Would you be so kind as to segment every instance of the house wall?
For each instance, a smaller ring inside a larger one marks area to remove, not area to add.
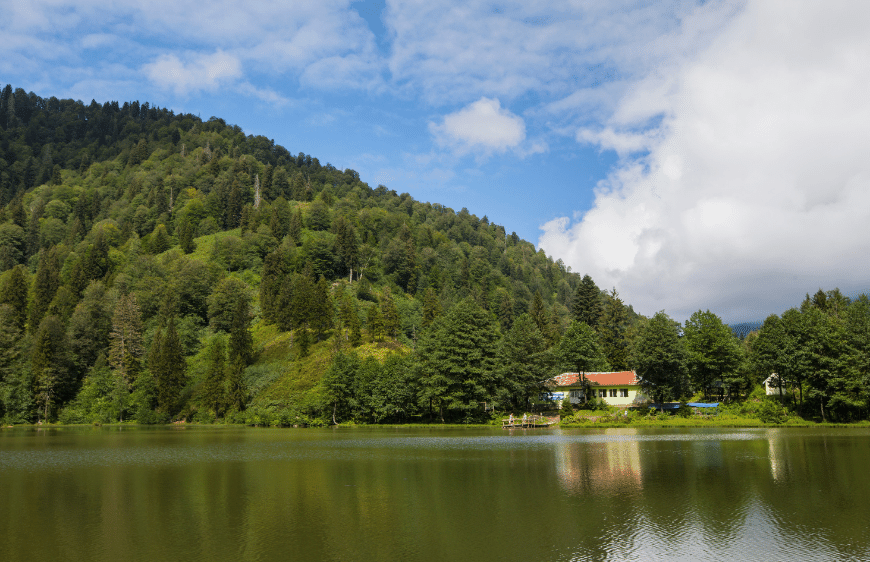
[[[599,390],[606,390],[608,395],[602,399],[609,405],[623,407],[632,405],[637,398],[640,392],[640,385],[624,385],[610,387],[592,386],[590,390],[596,398],[599,397]],[[576,390],[581,387],[565,387],[558,390],[564,392],[567,397],[570,390]],[[628,397],[623,397],[619,396],[619,389],[624,389],[628,388]],[[610,389],[617,389],[617,397],[610,397]],[[572,404],[582,402],[582,398],[577,398],[571,397]],[[558,405],[561,406],[561,400]]]

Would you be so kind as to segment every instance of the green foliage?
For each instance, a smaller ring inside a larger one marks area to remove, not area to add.
[[[602,315],[602,293],[589,275],[585,275],[578,286],[572,305],[572,313],[575,321],[585,323],[594,329],[597,329]]]
[[[250,304],[249,287],[242,281],[234,277],[226,277],[217,283],[208,299],[208,315],[211,328],[216,331],[230,332],[236,310],[240,304],[247,310]]]
[[[574,320],[569,326],[565,334],[561,339],[555,351],[556,368],[561,372],[578,372],[584,385],[584,395],[588,401],[589,392],[584,373],[590,372],[606,371],[610,368],[598,342],[598,337],[587,323]]]
[[[461,419],[480,407],[480,403],[493,401],[499,384],[496,357],[499,333],[490,316],[471,299],[465,299],[459,303],[444,317],[436,321],[432,328],[420,342],[418,352],[422,403],[427,405],[433,414],[436,408],[441,422],[445,421],[445,413]]]
[[[761,401],[756,413],[757,418],[764,423],[771,424],[780,424],[785,423],[788,419],[788,412],[776,399],[770,398],[766,398]]]
[[[687,368],[691,382],[695,388],[703,390],[706,396],[714,382],[725,382],[737,369],[742,359],[737,340],[730,328],[724,324],[718,316],[708,310],[704,312],[698,310],[685,322],[684,337]]]
[[[481,401],[520,408],[556,370],[629,369],[628,350],[643,361],[671,345],[670,337],[654,340],[636,314],[613,292],[604,295],[588,275],[582,278],[490,220],[365,184],[354,170],[340,170],[304,154],[294,155],[264,137],[248,136],[219,118],[207,121],[134,102],[84,105],[72,100],[46,100],[29,93],[28,111],[14,114],[0,130],[0,413],[7,420],[30,421],[47,416],[89,423],[123,419],[159,423],[177,415],[271,425],[332,422],[319,384],[335,353],[356,352],[360,364],[350,387],[353,401],[335,421],[361,423],[406,421],[422,414],[464,420],[483,414]],[[687,323],[685,362],[696,386],[705,387],[710,379],[722,379],[736,398],[743,389],[777,371],[804,409],[823,419],[850,420],[868,416],[870,306],[866,298],[852,302],[836,291],[820,291],[740,344],[736,362],[719,320],[698,319],[698,341]],[[224,332],[234,351],[221,369],[224,402],[202,398],[211,340]],[[50,333],[58,335],[50,344],[40,326],[52,316]],[[371,343],[363,343],[360,321],[365,320]],[[672,381],[655,387],[679,396]],[[145,340],[151,340],[149,365],[144,366]],[[245,300],[246,314],[236,316],[237,301]],[[191,384],[183,374],[186,361],[191,360]],[[685,369],[671,372],[685,383]]]
[[[562,401],[559,414],[560,416],[560,420],[566,421],[574,417],[574,410],[571,403],[570,398],[566,396]]]
[[[552,357],[547,351],[546,341],[533,320],[528,314],[522,314],[501,340],[498,353],[501,383],[497,392],[498,401],[502,408],[525,409],[528,405],[544,388],[544,382],[551,375]]]
[[[683,394],[687,388],[687,375],[685,351],[678,330],[678,325],[663,312],[658,312],[642,329],[635,344],[632,356],[632,362],[644,392],[656,402],[660,403]]]

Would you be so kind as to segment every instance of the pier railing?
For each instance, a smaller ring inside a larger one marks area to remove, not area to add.
[[[553,423],[546,417],[538,415],[527,416],[508,418],[503,418],[503,423],[502,427],[505,429],[518,428],[535,428],[548,427]]]

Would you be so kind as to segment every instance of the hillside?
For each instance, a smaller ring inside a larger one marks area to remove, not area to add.
[[[478,311],[493,334],[492,363],[500,341],[522,315],[529,314],[542,352],[554,344],[572,319],[571,307],[582,278],[489,219],[366,184],[353,169],[341,170],[301,152],[295,155],[267,138],[248,135],[217,117],[205,121],[142,103],[89,103],[41,97],[7,86],[0,97],[0,294],[2,414],[8,421],[146,419],[233,415],[252,406],[279,408],[313,418],[325,415],[328,391],[322,380],[337,356],[352,352],[355,372],[367,371],[372,386],[388,379],[390,369],[418,373],[411,387],[421,382],[413,350],[459,302]],[[403,405],[345,405],[352,417],[373,420],[421,415],[421,406],[452,392],[451,405],[465,416],[476,402],[492,401],[500,390],[494,379],[481,387],[405,396]],[[537,392],[537,382],[502,401],[504,405]],[[624,329],[634,314],[616,300],[625,313]],[[605,298],[595,287],[594,299]]]

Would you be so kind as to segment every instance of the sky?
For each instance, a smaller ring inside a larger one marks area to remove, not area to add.
[[[434,0],[398,2],[322,0],[297,2],[150,0],[31,0],[6,3],[1,24],[0,81],[48,97],[145,102],[208,119],[211,115],[342,169],[355,168],[363,181],[488,218],[523,237],[605,289],[616,288],[622,299],[646,316],[662,310],[681,322],[695,311],[710,309],[728,322],[756,321],[798,305],[806,293],[838,287],[847,295],[867,291],[870,240],[870,3],[847,1],[681,1],[637,2],[628,0],[464,2]]]

